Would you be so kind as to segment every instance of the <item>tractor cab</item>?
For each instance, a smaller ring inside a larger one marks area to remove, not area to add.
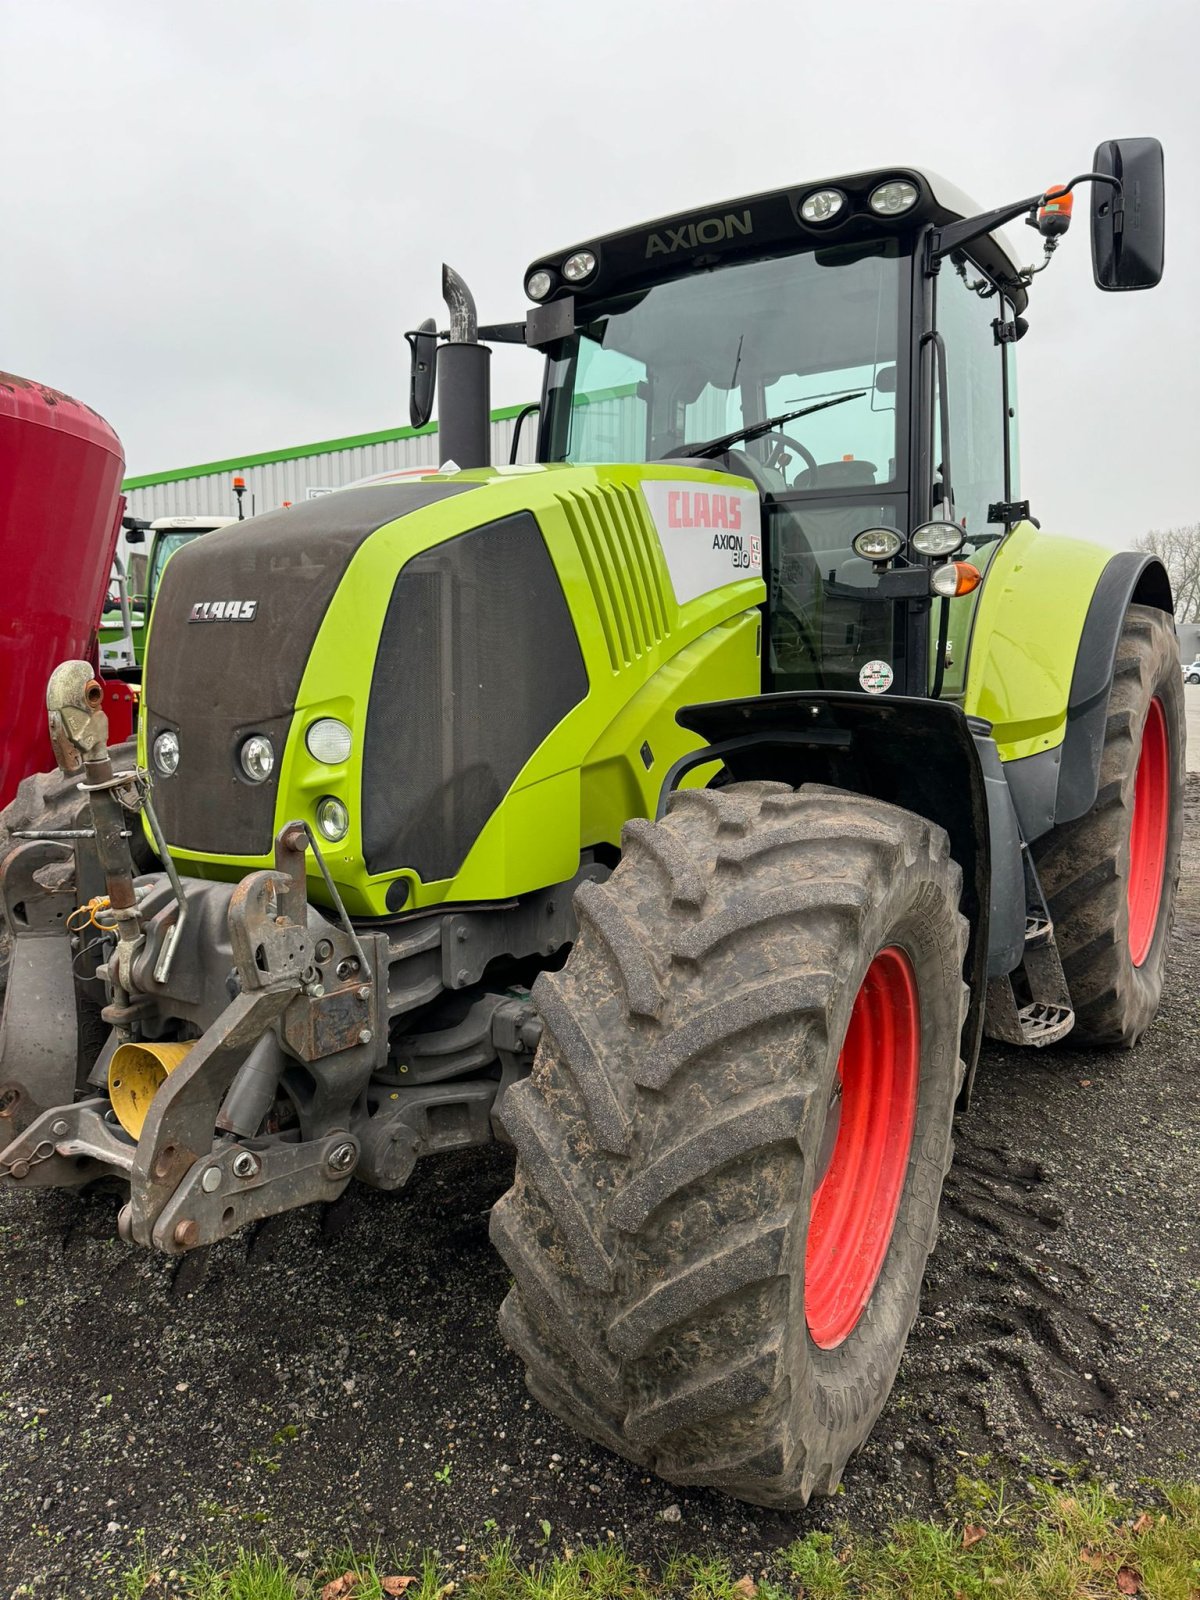
[[[703,461],[755,482],[762,501],[769,637],[764,689],[847,689],[961,696],[972,605],[948,602],[977,585],[997,542],[1029,509],[1019,497],[1015,355],[1034,272],[998,224],[1026,212],[1049,259],[1070,219],[1071,187],[987,214],[935,173],[888,168],[747,197],[592,240],[534,261],[524,283],[534,302],[525,338],[546,351],[538,459],[549,462]],[[1097,153],[1097,282],[1101,282],[1105,222],[1113,191],[1103,174],[1119,159],[1104,145]],[[1120,153],[1128,170],[1162,161],[1155,141],[1124,141]],[[931,590],[932,569],[957,557],[973,569],[942,573]],[[1156,281],[1162,262],[1145,261],[1145,275]]]

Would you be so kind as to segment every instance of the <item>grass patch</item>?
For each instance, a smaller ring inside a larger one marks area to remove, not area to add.
[[[1004,1486],[961,1480],[952,1515],[941,1521],[898,1521],[883,1538],[864,1538],[844,1529],[807,1535],[773,1554],[764,1572],[742,1573],[721,1556],[672,1558],[653,1571],[634,1562],[614,1543],[561,1551],[531,1563],[521,1560],[509,1539],[480,1543],[454,1572],[429,1554],[414,1562],[337,1550],[313,1569],[297,1571],[269,1550],[243,1550],[224,1561],[208,1558],[185,1571],[161,1571],[146,1557],[126,1573],[112,1600],[391,1600],[568,1600],[1105,1600],[1136,1594],[1147,1600],[1200,1600],[1200,1485],[1147,1485],[1143,1502],[1123,1501],[1093,1485],[1028,1485],[1018,1500]]]

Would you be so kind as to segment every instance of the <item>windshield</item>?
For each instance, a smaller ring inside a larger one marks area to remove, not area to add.
[[[897,367],[902,297],[907,291],[907,263],[896,240],[832,248],[694,273],[587,309],[590,318],[548,367],[547,400],[548,458],[576,462],[649,462],[819,400],[843,396],[845,401],[736,447],[755,459],[775,491],[894,485],[904,468],[897,442]]]
[[[153,565],[149,580],[149,593],[152,598],[155,593],[167,560],[174,552],[198,536],[200,530],[184,530],[176,532],[160,533],[157,538],[154,550]]]

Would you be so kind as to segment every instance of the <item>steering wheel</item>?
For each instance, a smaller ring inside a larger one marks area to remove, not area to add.
[[[790,435],[777,431],[765,436],[769,443],[770,449],[765,464],[768,469],[782,471],[780,460],[784,453],[785,447],[789,447],[802,458],[811,475],[812,481],[810,487],[815,487],[819,480],[820,468],[815,458],[806,447]]]

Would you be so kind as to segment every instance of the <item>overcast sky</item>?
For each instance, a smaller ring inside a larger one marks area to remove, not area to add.
[[[1200,7],[1191,0],[835,0],[462,1],[450,4],[225,0],[0,0],[0,366],[66,389],[104,413],[123,439],[130,473],[145,473],[407,422],[406,328],[439,309],[439,264],[445,257],[471,282],[485,321],[523,315],[522,269],[538,253],[659,214],[868,166],[917,163],[939,171],[989,207],[1086,169],[1101,138],[1154,134],[1165,144],[1169,216],[1165,281],[1151,293],[1104,295],[1092,286],[1084,193],[1075,227],[1035,289],[1021,357],[1022,487],[1046,528],[1124,542],[1147,529],[1200,519],[1200,317],[1197,310],[1200,191]],[[496,356],[494,404],[532,399],[539,388],[535,357],[511,351]],[[1019,225],[1011,233],[1036,256],[1037,238]]]

